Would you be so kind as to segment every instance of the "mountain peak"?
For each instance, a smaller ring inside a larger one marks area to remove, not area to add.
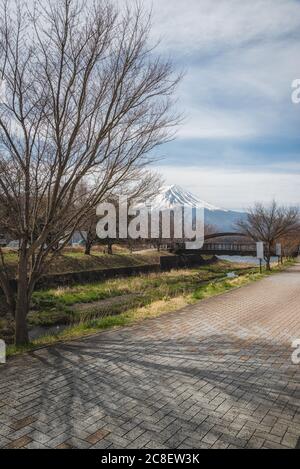
[[[174,185],[163,186],[159,192],[152,201],[151,205],[153,209],[158,210],[174,209],[177,206],[185,206],[198,207],[203,208],[210,211],[217,211],[221,210],[225,212],[226,210],[216,207],[202,200],[187,190],[178,185],[174,184]]]

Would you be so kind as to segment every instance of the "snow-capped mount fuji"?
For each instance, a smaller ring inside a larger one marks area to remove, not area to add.
[[[209,210],[223,210],[200,199],[196,196],[190,192],[177,185],[172,185],[168,186],[163,186],[158,194],[154,198],[151,202],[151,208],[155,210],[160,210],[173,209],[179,206],[186,206],[203,208]]]
[[[180,206],[186,206],[204,208],[204,214],[205,224],[213,225],[221,231],[236,231],[235,224],[237,220],[245,217],[245,212],[239,212],[223,209],[210,204],[178,185],[171,185],[169,186],[163,186],[159,192],[151,201],[151,210],[157,211],[170,210]]]

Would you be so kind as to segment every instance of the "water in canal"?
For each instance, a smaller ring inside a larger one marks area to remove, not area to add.
[[[247,263],[257,265],[259,266],[259,261],[256,257],[252,256],[236,256],[225,255],[221,256],[217,256],[219,259],[228,261],[236,263]],[[273,263],[277,263],[278,262],[278,258],[274,256],[274,257],[271,258],[271,262]],[[265,261],[262,261],[263,265],[265,265]]]

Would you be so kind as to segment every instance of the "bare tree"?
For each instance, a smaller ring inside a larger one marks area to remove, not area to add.
[[[265,245],[265,257],[267,269],[270,270],[270,263],[271,257],[276,241],[278,241],[282,238],[292,234],[299,233],[300,228],[299,211],[297,208],[289,207],[279,207],[275,200],[268,206],[264,206],[258,202],[253,209],[249,209],[245,220],[240,220],[237,224],[239,230],[251,239],[255,241],[263,241]]]
[[[297,232],[293,232],[289,234],[284,236],[279,240],[282,246],[282,253],[285,257],[289,257],[297,255],[299,253],[300,245],[300,230]]]
[[[118,206],[119,202],[119,197],[127,196],[127,202],[128,206],[135,203],[145,203],[152,199],[153,196],[157,194],[162,184],[161,176],[150,171],[137,171],[134,180],[119,186],[118,189],[118,193],[113,192],[108,198],[108,200],[115,205],[117,217],[116,218],[116,231],[117,237],[113,239],[111,237],[104,240],[107,245],[109,254],[113,253],[112,249],[113,245],[121,241],[118,234],[119,230]],[[82,230],[86,231],[85,253],[87,255],[91,255],[91,250],[94,244],[99,241],[96,231],[96,226],[99,219],[96,214],[95,210],[91,210],[87,215],[82,225]],[[127,224],[130,220],[128,215]]]
[[[16,296],[11,288],[3,252],[1,252],[0,282],[11,312],[15,319],[16,345],[28,342],[27,319],[32,293],[47,264],[67,243],[88,212],[120,184],[130,180],[151,161],[149,151],[171,138],[179,117],[171,112],[172,98],[179,77],[174,77],[171,63],[164,61],[154,53],[149,43],[150,19],[141,8],[120,10],[109,1],[57,0],[36,0],[28,9],[25,3],[2,0],[0,19],[0,77],[5,83],[5,100],[0,105],[0,196],[4,206],[5,218],[2,222],[4,230],[20,242],[18,265],[18,288]],[[82,187],[86,187],[85,202],[82,205]]]

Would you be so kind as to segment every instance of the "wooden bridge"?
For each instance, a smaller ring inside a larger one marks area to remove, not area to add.
[[[252,256],[256,257],[256,243],[253,241],[248,241],[249,239],[246,234],[235,232],[221,232],[205,235],[204,245],[201,249],[193,250],[186,250],[184,242],[177,243],[170,248],[171,251],[174,251],[179,254],[181,253],[190,254],[205,254],[246,256]],[[231,237],[243,238],[247,238],[244,243],[238,240],[238,242],[226,241],[219,241],[219,238],[233,238]],[[298,246],[293,253],[288,254],[291,256],[300,256],[300,246]],[[271,253],[272,257],[276,255],[275,249]],[[216,238],[218,242],[210,242]]]
[[[223,232],[217,233],[209,234],[205,236],[205,240],[203,248],[201,249],[201,253],[206,254],[230,255],[247,256],[256,256],[256,242],[246,242],[242,243],[230,242],[214,242],[212,243],[207,241],[212,239],[230,237],[246,237],[246,235],[242,233],[234,232]]]
[[[239,244],[237,243],[230,243],[205,243],[203,247],[199,252],[206,254],[230,255],[247,256],[256,256],[256,244],[250,243]]]
[[[255,242],[243,242],[245,243],[237,242],[207,242],[210,240],[218,238],[233,237],[246,237],[246,235],[242,233],[234,232],[221,232],[205,235],[205,241],[203,247],[199,250],[186,250],[183,243],[177,244],[175,251],[179,253],[183,252],[191,254],[197,253],[206,254],[227,255],[250,256],[256,256],[256,246]]]

